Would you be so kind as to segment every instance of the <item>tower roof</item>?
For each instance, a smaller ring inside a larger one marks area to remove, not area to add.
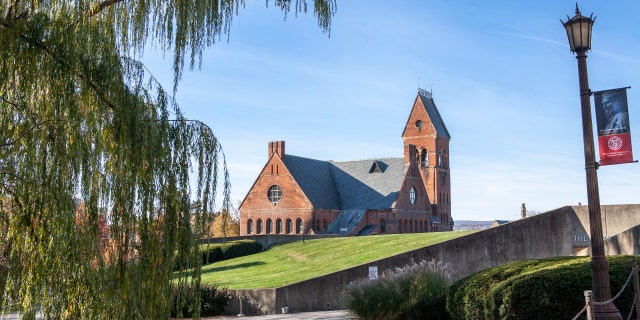
[[[431,93],[423,89],[418,89],[418,96],[424,106],[429,117],[438,135],[446,138],[451,139],[451,137],[441,116],[436,106]]]

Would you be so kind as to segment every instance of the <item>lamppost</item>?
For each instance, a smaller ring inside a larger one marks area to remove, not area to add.
[[[592,257],[591,262],[594,318],[599,319],[617,319],[622,320],[622,316],[613,303],[597,304],[597,303],[611,300],[611,292],[609,274],[609,265],[604,252],[604,247],[597,175],[598,164],[595,159],[593,134],[590,99],[591,93],[588,82],[586,59],[586,52],[591,49],[591,42],[592,28],[595,18],[582,16],[576,3],[576,13],[574,17],[562,22],[566,30],[571,51],[575,53],[578,63],[579,81],[581,104],[583,134],[588,200],[588,204],[591,238]]]

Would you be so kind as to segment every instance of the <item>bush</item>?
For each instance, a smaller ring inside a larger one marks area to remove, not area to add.
[[[592,287],[591,281],[590,258],[571,258],[570,257],[515,262],[477,273],[453,284],[447,296],[447,309],[452,319],[478,320],[483,319],[501,319],[505,320],[524,319],[571,319],[585,306],[584,291]],[[631,256],[615,256],[609,258],[612,295],[617,294],[625,283],[631,270]],[[628,314],[633,302],[633,289],[631,283],[617,301],[614,302],[622,314]]]
[[[485,319],[485,301],[487,296],[492,289],[507,279],[525,273],[531,272],[538,269],[543,265],[542,260],[528,260],[515,263],[506,264],[502,266],[493,268],[480,272],[458,281],[452,285],[448,292],[447,303],[447,311],[453,319],[463,319],[474,320]],[[548,259],[549,264],[558,259]]]
[[[202,258],[202,264],[204,265],[216,262],[253,254],[261,252],[263,250],[263,246],[259,242],[252,240],[239,240],[237,241],[233,241],[226,243],[201,245],[200,250]]]
[[[446,295],[446,290],[449,283],[445,272],[446,266],[432,260],[431,262],[423,261],[421,263],[412,265],[386,272],[377,280],[362,279],[353,282],[348,285],[345,292],[346,306],[362,319],[449,319],[445,309]]]
[[[174,285],[172,292],[172,302],[171,317],[195,317],[199,307],[201,317],[208,317],[222,315],[231,298],[231,296],[226,288],[219,289],[216,285],[212,286],[202,285],[200,288],[200,300],[198,305],[196,302],[197,295],[194,286],[189,286],[182,288]]]

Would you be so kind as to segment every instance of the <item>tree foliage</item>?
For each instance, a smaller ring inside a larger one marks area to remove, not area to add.
[[[222,207],[228,207],[229,180],[221,145],[210,128],[201,122],[187,120],[170,94],[163,90],[138,59],[150,44],[173,56],[175,92],[185,63],[191,68],[200,63],[203,50],[230,32],[232,19],[243,8],[244,0],[145,0],[58,0],[46,1],[0,0],[0,170],[0,261],[0,284],[4,284],[3,305],[16,304],[31,318],[37,308],[50,318],[168,318],[170,309],[172,269],[175,261],[182,260],[197,267],[177,276],[176,283],[199,285],[197,238],[205,232],[206,212],[214,212],[216,192],[222,187]],[[336,0],[314,0],[314,12],[321,28],[328,32]],[[286,12],[306,12],[306,1],[266,0]],[[201,204],[191,227],[190,204],[193,200]]]
[[[223,210],[216,215],[212,224],[211,229],[211,237],[219,238],[234,237],[240,235],[240,231],[239,220],[235,219],[227,210]]]

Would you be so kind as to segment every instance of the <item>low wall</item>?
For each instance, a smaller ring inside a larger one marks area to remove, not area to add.
[[[347,269],[320,277],[273,289],[241,290],[235,291],[234,295],[243,297],[243,313],[248,315],[281,313],[281,308],[287,306],[290,312],[300,312],[343,309],[343,290],[351,281],[367,277],[370,266],[377,266],[379,274],[387,270],[424,260],[436,260],[447,264],[452,279],[456,280],[485,269],[494,267],[513,261],[573,255],[578,247],[589,246],[588,229],[588,213],[585,206],[564,207],[548,212],[512,222],[444,242]],[[640,205],[603,206],[603,213],[606,209],[609,232],[617,231],[621,232],[640,224]],[[226,310],[228,314],[239,314],[239,298],[234,298]]]

